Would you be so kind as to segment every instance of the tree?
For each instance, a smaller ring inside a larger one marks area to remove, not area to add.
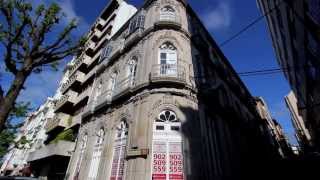
[[[0,161],[3,157],[8,151],[7,151],[11,144],[14,143],[15,135],[13,132],[7,129],[3,130],[0,134],[0,140],[1,138],[0,145]]]
[[[0,133],[4,128],[5,124],[15,104],[17,98],[22,89],[24,89],[24,84],[29,76],[33,73],[40,73],[44,68],[49,67],[56,69],[58,62],[71,55],[78,54],[81,50],[85,42],[85,38],[76,38],[72,36],[72,32],[77,26],[76,19],[72,20],[61,29],[62,23],[59,22],[66,16],[55,2],[47,6],[43,5],[40,5],[34,8],[31,3],[30,3],[25,0],[0,0],[0,42],[4,48],[3,60],[7,70],[7,71],[15,77],[6,93],[0,85]],[[58,31],[60,33],[54,33]]]
[[[14,124],[11,121],[14,119],[24,118],[26,117],[29,110],[32,110],[28,107],[30,103],[18,102],[11,111],[8,119],[6,122],[4,129],[0,134],[0,140],[1,138],[0,145],[0,161],[7,152],[10,147],[10,146],[14,145],[14,147],[19,147],[22,145],[26,144],[27,140],[22,138],[17,142],[15,142],[16,135],[18,128],[19,128],[23,125],[22,123]]]

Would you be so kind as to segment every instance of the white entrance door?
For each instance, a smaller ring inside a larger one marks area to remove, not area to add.
[[[181,122],[177,120],[175,114],[171,111],[165,111],[158,117],[165,117],[165,121],[161,118],[154,123],[153,130],[153,140],[152,159],[153,157],[152,164],[152,180],[184,180],[183,173],[183,158],[182,149],[181,126]]]

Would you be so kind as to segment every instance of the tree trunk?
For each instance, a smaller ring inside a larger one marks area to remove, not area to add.
[[[7,93],[0,102],[0,131],[1,133],[5,126],[5,124],[6,122],[12,109],[14,108],[15,102],[19,94],[22,89],[25,82],[27,78],[30,74],[30,72],[23,71],[19,71],[16,75],[14,80],[12,83],[10,88]]]

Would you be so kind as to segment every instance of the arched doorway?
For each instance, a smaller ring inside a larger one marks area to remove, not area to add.
[[[153,126],[152,156],[152,180],[184,180],[183,171],[183,156],[182,149],[183,142],[182,144],[181,127],[181,122],[173,111],[167,110],[163,110],[158,116]]]

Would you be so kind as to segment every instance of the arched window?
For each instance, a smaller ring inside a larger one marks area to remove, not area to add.
[[[83,158],[87,143],[87,139],[88,137],[86,133],[81,140],[80,143],[80,152],[78,157],[79,157],[76,164],[76,170],[75,168],[74,178],[72,179],[77,180],[79,179],[79,177],[80,171]]]
[[[152,158],[152,179],[162,179],[166,180],[173,179],[184,179],[183,170],[183,161],[182,144],[181,127],[181,123],[174,112],[169,110],[163,110],[158,116],[155,122],[153,127]]]
[[[114,137],[113,152],[113,158],[112,162],[111,175],[110,180],[121,180],[123,179],[124,171],[124,166],[126,147],[127,143],[128,131],[128,126],[126,122],[122,121],[116,129],[116,132]]]
[[[88,178],[90,180],[95,180],[97,177],[99,167],[101,156],[103,150],[103,146],[104,138],[105,133],[103,129],[100,129],[97,135],[95,144],[93,149],[93,153],[91,161],[91,165],[90,166]]]
[[[129,85],[132,86],[134,85],[135,75],[136,77],[137,63],[137,59],[135,56],[133,57],[128,61],[127,66],[126,72],[126,76],[129,80]]]
[[[165,21],[175,21],[176,19],[176,14],[174,9],[170,6],[166,6],[162,8],[161,7],[160,16],[160,20]]]
[[[177,73],[177,50],[175,46],[172,43],[168,42],[164,42],[159,48],[159,57],[160,71],[160,75],[176,75]]]

